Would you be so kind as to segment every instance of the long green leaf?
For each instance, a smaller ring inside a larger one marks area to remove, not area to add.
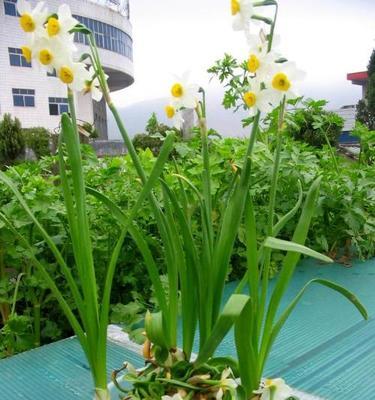
[[[289,251],[284,258],[281,270],[277,281],[269,304],[263,331],[262,343],[261,347],[264,348],[268,342],[274,319],[279,307],[281,299],[287,289],[294,272],[296,266],[300,258],[300,253],[292,252]],[[305,201],[300,218],[292,238],[293,242],[303,245],[305,242],[313,214],[314,214],[316,201],[319,193],[321,178],[320,176],[313,183],[310,188]]]
[[[257,384],[257,355],[258,349],[253,346],[254,329],[256,331],[256,326],[254,323],[254,316],[252,300],[251,298],[242,311],[240,316],[235,323],[235,343],[239,366],[241,380],[241,384],[248,395],[246,398],[250,398],[252,392]]]
[[[240,294],[235,294],[230,297],[212,330],[212,332],[210,336],[204,344],[198,355],[195,365],[198,366],[207,361],[214,353],[218,346],[229,331],[235,322],[242,312],[249,300],[249,296]]]
[[[35,257],[33,249],[31,245],[25,237],[19,233],[19,232],[11,223],[5,215],[0,212],[0,220],[2,220],[10,231],[15,235],[25,247],[29,250],[30,258],[32,262],[38,270],[58,302],[79,340],[86,355],[88,356],[87,340],[84,332],[79,322],[66,301],[50,275],[42,263]]]
[[[179,232],[173,222],[169,220],[175,240],[177,252],[176,255],[177,259],[176,261],[179,266],[182,314],[183,330],[183,350],[189,359],[192,351],[197,321],[197,296],[191,291],[198,285],[196,292],[199,299],[200,293],[199,288],[201,284],[201,280],[199,276],[199,261],[193,238],[188,223],[187,216],[184,214],[183,209],[178,202],[176,194],[170,189],[165,181],[161,180],[165,195],[168,196],[176,216],[176,222],[178,222]]]
[[[285,226],[296,214],[301,206],[303,199],[303,192],[301,183],[298,179],[299,196],[296,205],[274,225],[272,233],[273,237],[277,237],[279,233]],[[249,274],[247,270],[237,287],[234,293],[241,293],[246,285],[249,279]],[[263,247],[259,249],[258,257],[261,263],[263,256]]]
[[[215,290],[212,303],[213,313],[212,324],[216,321],[219,311],[229,264],[230,258],[235,240],[244,210],[251,179],[251,157],[258,132],[259,127],[260,113],[258,112],[253,123],[252,131],[249,142],[248,148],[240,178],[235,187],[234,192],[229,201],[223,215],[219,233],[217,237],[213,262],[215,267],[214,274],[214,286]]]
[[[127,224],[131,223],[142,206],[145,199],[150,195],[152,190],[159,178],[163,170],[165,164],[168,159],[169,155],[173,148],[174,139],[174,135],[168,135],[164,142],[159,154],[159,156],[153,168],[149,177],[146,181],[138,198],[129,215]],[[103,298],[102,299],[102,314],[105,313],[109,312],[110,296],[111,291],[112,287],[113,278],[115,271],[116,265],[110,265],[107,271],[104,288]]]
[[[321,261],[329,263],[335,262],[330,258],[326,256],[307,247],[300,244],[272,237],[267,237],[264,243],[264,247],[279,250],[298,253],[303,254]]]
[[[303,193],[302,186],[300,180],[298,180],[298,184],[299,196],[297,202],[294,207],[275,224],[273,228],[272,235],[276,238],[279,233],[285,226],[296,214],[300,207],[301,207],[303,199]]]
[[[86,207],[86,197],[79,138],[78,134],[68,114],[64,113],[61,119],[62,136],[66,145],[71,171],[71,175],[73,190],[73,194],[75,205],[75,215],[70,218],[77,218],[77,224],[80,233],[78,249],[74,246],[76,263],[83,263],[79,269],[80,273],[80,279],[84,293],[89,322],[87,329],[92,331],[92,335],[88,332],[89,337],[96,338],[99,327],[99,312],[98,297],[96,281],[96,275],[94,265],[92,248],[89,225]]]
[[[338,284],[334,282],[327,280],[318,278],[320,279],[311,279],[300,291],[297,295],[290,303],[273,327],[266,347],[264,348],[262,356],[263,358],[263,364],[265,364],[267,357],[271,350],[272,346],[285,323],[300,300],[308,288],[314,283],[322,285],[327,287],[337,292],[343,296],[355,306],[360,313],[364,319],[368,320],[368,314],[366,309],[360,301],[352,292]]]
[[[66,264],[65,261],[53,240],[39,222],[38,220],[28,206],[24,198],[12,181],[0,170],[0,179],[13,193],[22,207],[33,222],[39,231],[54,255],[67,281],[72,292],[73,297],[76,305],[79,309],[84,309],[83,301],[77,285],[73,277],[69,268]]]

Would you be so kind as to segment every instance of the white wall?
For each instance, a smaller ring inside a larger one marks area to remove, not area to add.
[[[0,114],[9,113],[20,119],[23,127],[29,127],[42,126],[52,131],[59,126],[60,116],[50,116],[48,97],[66,97],[66,87],[55,77],[47,77],[46,72],[39,69],[36,63],[30,68],[11,66],[9,60],[8,47],[20,48],[25,42],[26,38],[24,33],[19,26],[18,17],[5,15],[3,1],[0,0]],[[81,15],[107,23],[115,26],[131,35],[131,27],[130,22],[120,15],[108,9],[85,0],[65,0],[64,2],[70,4],[73,14]],[[100,50],[103,65],[123,73],[133,76],[132,62],[119,54],[106,50]],[[35,107],[15,107],[13,103],[12,88],[29,89],[35,89]],[[77,102],[77,115],[79,119],[92,123],[93,117],[92,100],[90,95],[78,97]],[[61,2],[57,0],[50,0],[47,2],[50,10],[56,10]],[[87,47],[80,45],[80,51],[88,51]],[[29,3],[36,4],[35,0]]]

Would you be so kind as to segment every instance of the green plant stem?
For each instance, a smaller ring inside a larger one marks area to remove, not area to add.
[[[340,173],[339,167],[337,161],[337,160],[330,142],[327,135],[326,131],[324,130],[323,132],[326,142],[328,146],[332,161],[337,174],[339,175]]]
[[[270,33],[268,45],[268,51],[269,53],[272,49],[273,44],[274,34],[275,29],[278,15],[278,4],[279,3],[275,2],[275,11],[273,23],[272,22]]]
[[[12,303],[11,314],[9,315],[13,316],[16,312],[16,306],[18,293],[21,280],[21,278],[26,274],[24,273],[20,273],[17,277],[15,289],[13,298]]]
[[[3,242],[0,242],[0,280],[2,280],[6,278],[5,264],[4,257],[4,246]],[[10,309],[9,304],[5,303],[1,303],[3,304],[0,304],[0,311],[2,319],[2,325],[5,325],[8,319],[9,319]]]
[[[34,335],[34,345],[35,347],[39,347],[41,342],[41,304],[37,304],[39,303],[33,305],[33,315]]]
[[[272,236],[273,232],[276,197],[277,191],[280,163],[282,140],[281,134],[285,113],[286,100],[285,95],[280,105],[278,125],[278,130],[276,134],[276,147],[274,157],[273,171],[272,176],[269,200],[267,232],[267,236]],[[260,336],[266,306],[271,258],[271,249],[265,249],[264,256],[264,265],[262,269],[262,282],[261,297],[259,307],[259,314],[257,330],[257,336]],[[258,378],[262,378],[259,375],[263,371],[258,371]]]

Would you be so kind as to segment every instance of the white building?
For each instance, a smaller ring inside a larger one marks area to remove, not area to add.
[[[42,126],[52,131],[58,127],[61,113],[68,110],[66,95],[66,87],[54,76],[49,76],[37,66],[28,64],[22,55],[21,46],[25,44],[25,34],[20,28],[16,10],[17,0],[0,0],[0,115],[8,113],[20,119],[23,127],[31,127]],[[63,3],[69,4],[74,16],[92,30],[95,36],[104,68],[109,77],[108,82],[110,89],[114,91],[125,88],[133,83],[132,43],[132,28],[129,19],[129,0],[64,0]],[[78,95],[77,100],[77,119],[94,124],[103,139],[108,138],[106,107],[103,99],[100,103],[92,101],[90,95]],[[75,40],[80,53],[88,52],[87,40],[83,34],[76,34]],[[50,10],[57,10],[62,1],[56,0],[46,0],[46,4]],[[31,4],[35,6],[36,0],[29,0]]]

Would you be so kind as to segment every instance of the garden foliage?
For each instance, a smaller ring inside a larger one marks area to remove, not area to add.
[[[19,156],[23,155],[25,148],[25,141],[22,132],[21,123],[17,118],[13,119],[10,114],[4,114],[3,118],[0,122],[0,165],[10,165],[14,163]]]
[[[42,127],[37,127],[33,128],[24,128],[23,130],[26,147],[33,150],[37,159],[39,159],[42,157],[47,156],[51,154],[50,145],[51,133],[46,129]]]
[[[363,258],[375,256],[375,172],[373,167],[341,160],[339,176],[332,167],[331,155],[327,148],[317,149],[296,141],[285,136],[281,160],[276,215],[281,216],[288,212],[298,200],[298,181],[301,181],[303,190],[307,190],[318,174],[323,176],[318,203],[306,244],[315,250],[324,252],[339,259],[346,253]],[[0,338],[0,351],[3,357],[71,334],[68,324],[39,274],[30,264],[28,252],[4,225],[0,227],[0,307],[3,327]],[[67,219],[56,169],[56,157],[47,157],[36,163],[24,163],[9,169],[6,174],[13,179],[27,200],[29,206],[41,222],[68,261],[74,256],[67,230]],[[143,259],[134,242],[128,237],[125,241],[118,261],[118,272],[115,276],[111,301],[114,307],[113,322],[123,322],[135,327],[134,334],[139,341],[142,337],[138,328],[139,317],[146,308],[155,307],[155,301]],[[129,210],[136,200],[138,191],[137,175],[129,156],[97,159],[89,146],[83,146],[84,166],[87,185],[104,193],[124,210]],[[231,138],[210,140],[210,154],[214,217],[217,222],[225,206],[226,190],[242,160],[248,140]],[[106,262],[119,234],[118,221],[96,200],[89,195],[87,208],[92,229],[92,238],[98,281],[104,279],[107,266]],[[274,145],[271,134],[269,142],[258,142],[254,151],[252,194],[261,238],[266,236],[267,201],[273,160],[272,155]],[[35,248],[34,252],[53,274],[55,281],[62,284],[62,277],[50,251],[33,224],[9,190],[1,186],[1,211],[14,222],[18,230],[29,237]],[[200,151],[200,138],[197,136],[188,142],[175,143],[176,161],[180,172],[199,187],[203,166]],[[146,203],[137,216],[137,226],[147,233],[147,240],[161,273],[163,273],[162,248],[150,207]],[[246,267],[245,228],[241,226],[231,261],[231,279],[242,277]],[[155,156],[147,149],[139,153],[144,170],[150,172],[155,162]],[[172,159],[167,165],[164,178],[170,187],[176,187],[178,182],[172,175],[175,171],[175,163]],[[296,223],[294,218],[284,229],[281,238],[290,239]],[[193,193],[188,191],[190,212],[193,216],[198,205]],[[275,252],[272,259],[272,271],[277,272],[279,264],[279,254]],[[21,274],[18,292],[15,299],[16,279]],[[134,301],[134,306],[123,309],[121,305]],[[200,234],[196,223],[195,237]],[[15,311],[10,319],[12,305]]]

